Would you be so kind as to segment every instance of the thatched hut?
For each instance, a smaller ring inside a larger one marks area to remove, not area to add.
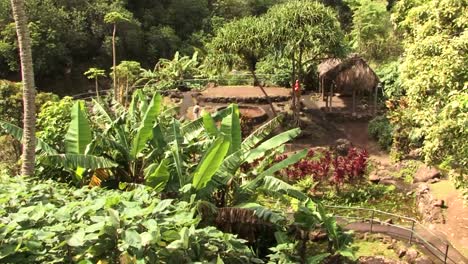
[[[355,54],[354,54],[343,60],[335,58],[325,60],[318,66],[319,84],[320,90],[322,93],[322,98],[326,98],[327,106],[330,99],[330,108],[332,107],[331,103],[331,99],[335,91],[344,94],[353,94],[353,114],[355,111],[356,91],[376,92],[379,83],[379,79],[375,72],[370,67],[363,58]]]

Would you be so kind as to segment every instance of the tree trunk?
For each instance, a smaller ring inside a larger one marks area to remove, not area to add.
[[[252,75],[254,79],[254,83],[258,83],[259,84],[258,86],[261,90],[263,94],[264,94],[267,101],[270,106],[271,109],[274,116],[275,118],[277,115],[276,110],[275,110],[270,98],[264,89],[264,88],[259,82],[257,77],[255,73],[255,71],[251,71]]]
[[[300,84],[302,85],[303,81],[303,64],[302,66],[303,49],[301,45],[299,46],[298,63],[298,79]],[[296,106],[295,104],[296,115],[297,117],[297,112],[299,112],[301,108],[300,107],[300,95],[301,94],[297,95]],[[302,90],[302,86],[301,89],[299,92],[303,91]]]
[[[379,86],[376,86],[375,88],[374,103],[374,113],[373,113],[375,117],[377,114],[377,106],[378,108],[377,102],[378,94]]]
[[[35,87],[33,65],[31,45],[31,42],[23,0],[11,0],[13,15],[15,21],[19,47],[21,63],[21,69],[23,88],[23,102],[24,114],[23,125],[24,133],[23,131],[22,161],[21,174],[27,176],[32,176],[34,173],[35,159],[35,146],[36,142],[35,133]]]
[[[293,51],[292,60],[292,74],[291,83],[292,101],[291,109],[293,112],[293,116],[296,112],[296,108],[295,110],[296,103],[295,93],[295,89],[296,71],[296,66],[294,53]]]
[[[96,95],[99,100],[100,95],[99,94],[98,81],[98,77],[95,77],[95,83]]]
[[[352,94],[352,102],[353,100],[352,104],[353,102],[352,109],[352,114],[354,115],[356,112],[356,91],[355,87],[353,87]]]
[[[112,40],[113,58],[113,80],[114,92],[114,96],[115,100],[118,100],[118,91],[116,81],[116,47],[115,42],[117,26],[115,22],[114,24]]]

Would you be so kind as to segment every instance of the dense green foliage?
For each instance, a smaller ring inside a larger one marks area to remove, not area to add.
[[[402,86],[406,92],[406,96],[400,99],[396,104],[391,106],[390,119],[395,127],[395,147],[401,150],[406,150],[410,147],[420,147],[426,162],[437,164],[444,163],[446,166],[463,170],[468,164],[467,156],[468,147],[466,140],[468,133],[467,126],[468,118],[466,109],[467,105],[467,85],[468,77],[467,65],[468,21],[466,16],[467,8],[467,1],[429,1],[425,2],[405,0],[398,2],[396,6],[395,21],[405,37],[405,56],[400,69],[401,75],[400,80]]]
[[[390,13],[387,8],[387,1],[357,0],[346,0],[353,12],[353,22],[352,29],[349,36],[353,49],[360,54],[364,55],[366,58],[379,61],[385,60],[399,55],[400,53],[399,41],[395,35],[392,28],[390,18]]]
[[[98,66],[102,68],[110,68],[112,56],[111,38],[113,21],[107,21],[104,17],[113,18],[108,14],[118,14],[131,19],[130,23],[119,23],[117,35],[117,61],[126,60],[137,60],[145,67],[151,66],[160,58],[171,58],[176,51],[180,51],[184,54],[191,54],[198,49],[203,49],[204,44],[211,36],[216,28],[225,22],[235,18],[251,15],[260,15],[279,0],[256,1],[256,0],[227,1],[223,0],[211,1],[202,0],[138,1],[80,0],[75,1],[27,0],[26,4],[33,44],[35,70],[39,79],[49,76],[66,74],[70,72],[80,74],[91,66]],[[0,8],[0,77],[5,77],[19,69],[16,39],[9,0],[1,0]]]
[[[2,184],[0,192],[0,238],[0,261],[10,263],[63,263],[68,262],[95,263],[100,260],[112,263],[132,263],[136,261],[144,261],[154,263],[186,263],[196,261],[215,261],[220,258],[226,263],[252,263],[254,254],[241,240],[230,234],[225,234],[213,227],[197,228],[200,218],[196,213],[195,203],[169,200],[160,200],[154,192],[140,187],[128,192],[115,191],[96,188],[77,189],[50,181],[43,182],[19,177],[9,178],[3,175],[0,180]]]
[[[393,138],[393,131],[392,126],[389,121],[385,116],[378,116],[370,121],[368,125],[368,131],[369,135],[375,139],[377,141],[381,148],[388,150],[390,149],[392,144]]]
[[[38,114],[37,119],[37,136],[46,143],[52,146],[61,152],[64,151],[64,137],[69,125],[71,118],[70,113],[73,102],[71,97],[65,97],[59,101],[49,101],[44,104]]]
[[[22,87],[20,83],[11,82],[6,80],[0,80],[0,120],[9,122],[14,124],[18,126],[22,126],[23,114],[23,94]],[[38,93],[36,96],[36,108],[40,111],[45,102],[54,102],[59,100],[58,96],[51,93]]]

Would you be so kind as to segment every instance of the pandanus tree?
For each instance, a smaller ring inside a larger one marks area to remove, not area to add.
[[[23,87],[24,118],[23,121],[24,132],[21,139],[23,144],[22,151],[22,161],[21,174],[30,176],[34,174],[35,160],[35,147],[36,143],[35,132],[35,123],[36,119],[35,114],[35,86],[33,65],[31,45],[31,41],[25,7],[23,0],[11,0],[13,15],[15,22],[18,40],[21,64],[21,71]]]
[[[305,66],[311,66],[316,65],[322,60],[330,57],[341,56],[345,53],[344,46],[344,36],[339,23],[333,10],[316,1],[294,0],[272,7],[265,16],[266,24],[269,25],[269,39],[271,47],[280,54],[291,59],[292,65],[292,89],[297,78],[301,83],[304,80]],[[295,99],[293,95],[293,110],[297,111]]]
[[[95,82],[95,86],[96,94],[98,98],[100,97],[99,93],[98,78],[101,77],[105,77],[106,75],[104,70],[97,68],[91,68],[83,74],[89,79],[94,79]]]
[[[218,30],[216,35],[208,47],[216,52],[220,52],[224,55],[216,58],[224,60],[222,62],[231,66],[240,58],[252,75],[254,80],[253,86],[258,86],[264,95],[268,102],[274,115],[276,116],[276,112],[270,98],[261,84],[256,75],[257,65],[261,58],[266,55],[270,47],[268,28],[269,26],[263,17],[247,17],[228,23]]]

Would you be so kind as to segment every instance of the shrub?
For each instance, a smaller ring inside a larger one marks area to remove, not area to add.
[[[111,263],[132,263],[136,262],[159,263],[191,263],[197,261],[214,263],[218,258],[227,263],[252,263],[253,254],[243,241],[230,234],[225,234],[213,227],[195,228],[200,220],[195,214],[194,205],[188,202],[158,199],[152,191],[139,186],[131,192],[124,192],[94,188],[77,189],[50,181],[43,182],[20,177],[12,178],[1,176],[2,187],[0,191],[0,232],[1,236],[0,263],[98,263],[105,260]]]
[[[37,131],[37,136],[50,145],[62,153],[64,152],[64,138],[71,120],[71,116],[70,112],[73,104],[73,101],[71,97],[65,97],[59,101],[50,101],[45,103],[42,108],[38,114],[37,123],[38,133]]]
[[[350,148],[347,155],[345,156],[336,155],[329,150],[317,150],[310,149],[306,158],[305,158],[283,170],[282,173],[287,177],[289,181],[295,182],[303,179],[309,177],[313,179],[313,181],[333,185],[337,187],[346,183],[350,183],[358,181],[363,178],[367,164],[368,154],[366,150],[354,148]],[[275,161],[279,162],[285,159],[287,155],[277,156]]]
[[[378,141],[379,146],[384,149],[388,151],[391,147],[393,142],[393,128],[388,119],[384,116],[378,116],[369,122],[368,127],[368,132],[371,137]]]

